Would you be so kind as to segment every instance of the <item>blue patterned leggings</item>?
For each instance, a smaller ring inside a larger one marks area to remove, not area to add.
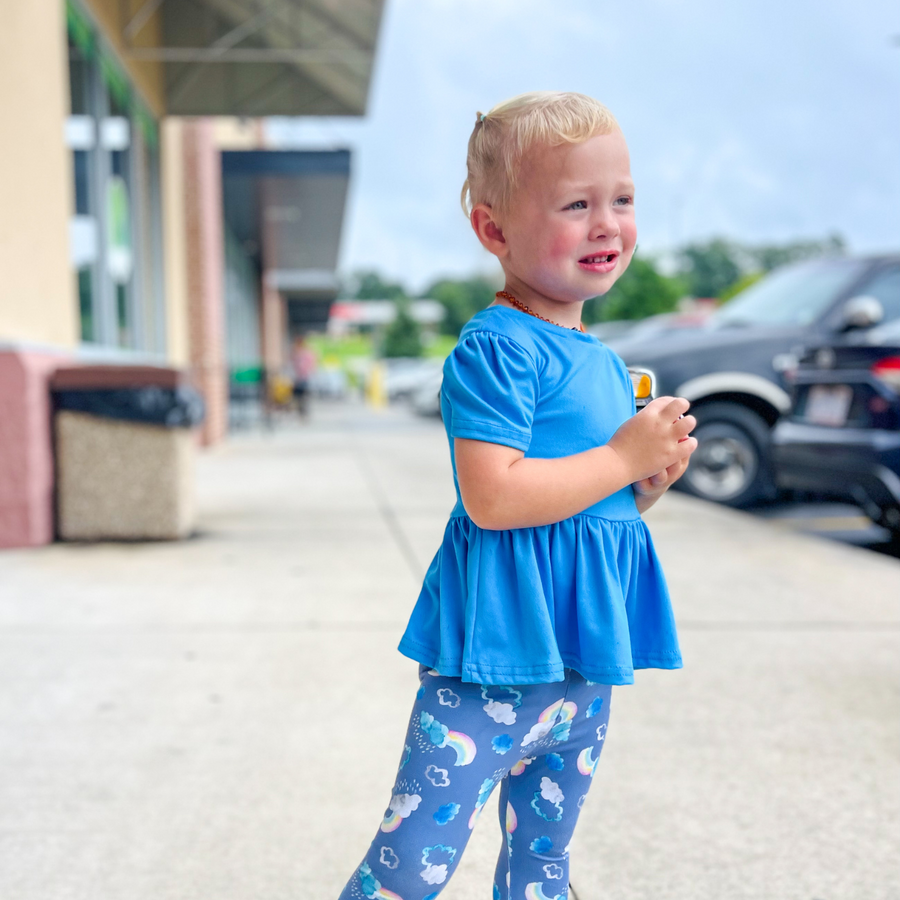
[[[444,676],[420,667],[421,678],[391,799],[379,830],[365,858],[342,892],[339,900],[435,900],[455,870],[482,807],[499,783],[502,844],[492,890],[495,900],[563,900],[568,894],[568,847],[602,749],[608,721],[611,686],[593,683],[568,668],[563,682],[518,686],[486,686]]]

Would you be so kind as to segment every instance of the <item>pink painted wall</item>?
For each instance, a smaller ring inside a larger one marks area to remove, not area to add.
[[[54,537],[53,498],[54,475],[51,413],[47,381],[54,370],[71,359],[67,355],[36,351],[0,349],[0,548],[35,546],[50,543]]]

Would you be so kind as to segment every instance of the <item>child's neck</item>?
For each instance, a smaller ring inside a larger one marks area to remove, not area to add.
[[[560,301],[543,295],[533,290],[516,279],[507,277],[503,290],[513,296],[533,313],[563,327],[577,329],[581,326],[581,317],[584,301]],[[496,302],[503,305],[513,306],[502,298],[498,298]]]

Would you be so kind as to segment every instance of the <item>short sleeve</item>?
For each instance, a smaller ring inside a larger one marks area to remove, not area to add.
[[[445,363],[442,393],[449,408],[448,432],[451,437],[471,439],[500,444],[526,451],[531,444],[531,428],[538,395],[538,373],[532,357],[517,343],[503,336],[487,332],[475,332],[459,343]]]
[[[615,359],[617,363],[620,373],[631,407],[631,416],[637,413],[635,387],[627,366],[621,358],[615,355]]]

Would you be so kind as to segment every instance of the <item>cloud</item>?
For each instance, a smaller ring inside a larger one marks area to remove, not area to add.
[[[439,807],[437,811],[433,815],[434,820],[440,825],[445,825],[455,818],[461,808],[460,804],[456,803],[449,803]]]
[[[605,723],[597,728],[597,738],[598,742],[604,740],[607,728],[607,724]]]
[[[448,775],[448,770],[432,765],[427,765],[425,772],[426,777],[435,787],[445,787],[449,785],[450,781]]]
[[[547,864],[543,866],[543,871],[548,879],[561,879],[564,875],[564,869],[560,866],[556,864]]]
[[[438,844],[433,846],[424,848],[422,852],[422,863],[424,867],[419,876],[428,884],[442,884],[447,878],[449,865],[451,865],[457,853],[456,849],[442,844]],[[429,860],[432,854],[446,862],[433,862]]]
[[[547,767],[555,771],[563,771],[565,763],[562,756],[556,753],[549,753],[546,758]]]
[[[483,685],[481,691],[482,698],[485,700],[492,700],[500,702],[511,703],[515,709],[521,705],[523,695],[522,692],[510,686],[496,685]]]
[[[392,797],[388,808],[401,818],[405,819],[414,811],[417,809],[421,801],[421,797],[416,794],[397,794]]]
[[[558,784],[554,782],[549,778],[545,776],[541,778],[541,787],[540,794],[542,798],[552,803],[561,803],[565,798]]]
[[[565,722],[562,722],[552,727],[552,735],[554,740],[558,742],[563,742],[569,739],[571,724],[570,720]]]
[[[483,707],[485,711],[493,720],[499,724],[511,725],[515,724],[517,717],[512,704],[499,702],[491,700]]]
[[[448,688],[442,688],[437,691],[438,700],[440,705],[452,708],[457,708],[460,704],[460,697]]]
[[[493,738],[491,742],[493,750],[497,753],[502,755],[508,752],[513,747],[513,738],[508,734],[503,734]]]
[[[437,866],[433,865],[427,865],[419,875],[427,884],[441,884],[447,879],[447,865],[441,865]]]
[[[358,876],[360,880],[360,886],[363,893],[366,897],[373,897],[381,888],[381,884],[374,876],[371,869],[367,863],[363,863],[358,870]]]
[[[552,840],[546,836],[540,836],[531,842],[530,846],[530,850],[536,853],[543,854],[549,852],[553,848]]]
[[[428,712],[422,711],[420,718],[420,727],[430,739],[433,744],[439,747],[446,746],[449,729],[445,726],[438,722]]]
[[[597,697],[591,702],[586,711],[586,718],[591,718],[598,714],[601,710],[603,703],[602,697]]]
[[[495,778],[486,778],[482,784],[476,802],[477,806],[482,806],[486,803],[496,784]]]
[[[577,806],[580,810],[581,809],[587,796],[587,794],[585,794],[580,796],[577,802]]]
[[[416,699],[421,699],[423,698],[425,693],[425,689],[424,685],[421,685],[416,694]]]
[[[401,769],[405,767],[409,761],[411,754],[411,748],[409,745],[405,745],[404,749],[403,754],[399,768]]]
[[[536,791],[530,805],[535,812],[547,822],[557,822],[561,820],[563,813],[562,801],[564,800],[564,795],[559,786],[549,778],[545,776],[541,779],[541,791]],[[548,811],[541,801],[548,803],[553,807],[553,815]]]
[[[381,848],[379,861],[389,869],[396,869],[399,865],[399,858],[391,847],[384,846]]]
[[[552,727],[551,723],[543,723],[539,722],[532,727],[522,740],[521,746],[524,747],[539,740],[548,734]]]

